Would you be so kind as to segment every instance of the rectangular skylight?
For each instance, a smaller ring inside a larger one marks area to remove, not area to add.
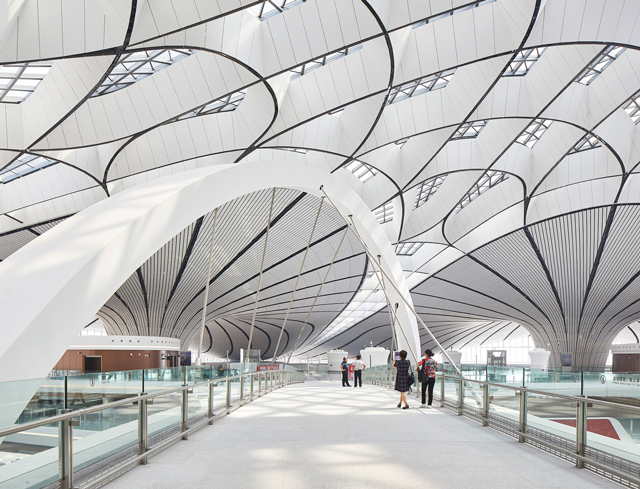
[[[574,154],[580,152],[598,148],[601,147],[601,143],[595,136],[591,135],[585,135],[569,152],[569,154]]]
[[[354,160],[346,166],[346,169],[352,173],[359,178],[362,182],[366,182],[377,174],[377,170],[374,168],[366,164],[356,160]]]
[[[488,121],[486,120],[479,120],[481,121],[468,122],[463,124],[458,128],[456,132],[451,138],[452,140],[461,139],[469,139],[476,138],[483,129],[487,125]]]
[[[576,81],[584,85],[588,85],[595,79],[616,59],[626,50],[626,48],[610,45],[579,75]]]
[[[331,62],[346,56],[362,49],[362,44],[357,45],[349,48],[344,48],[334,52],[307,62],[291,69],[291,81],[302,76]]]
[[[418,185],[418,190],[415,203],[415,208],[419,207],[428,201],[437,191],[440,187],[444,181],[446,175],[444,176],[439,176],[433,177],[423,182]]]
[[[477,7],[495,2],[497,0],[482,0],[478,1],[473,1],[447,11],[417,22],[411,25],[413,29],[451,16]]]
[[[637,124],[640,122],[640,92],[635,93],[622,108],[631,118],[634,123]]]
[[[381,224],[391,221],[393,218],[393,207],[392,200],[386,203],[373,210],[374,216],[378,221]]]
[[[240,91],[231,93],[198,108],[179,117],[177,120],[182,120],[197,116],[223,112],[227,112],[236,110],[246,95],[245,89]]]
[[[517,139],[516,142],[526,146],[532,148],[542,136],[547,129],[549,128],[553,121],[542,119],[535,119],[520,135]]]
[[[508,174],[499,171],[487,170],[480,179],[466,195],[459,204],[455,208],[456,212],[460,212],[465,207],[478,197],[491,188],[508,179]]]
[[[278,148],[287,151],[294,152],[302,154],[306,154],[308,153],[308,149],[296,148],[290,147],[292,148]]]
[[[401,243],[396,246],[396,255],[405,256],[412,256],[424,243],[410,242],[406,243]]]
[[[406,143],[409,139],[409,137],[405,138],[395,141],[395,144],[401,147],[402,148]]]
[[[19,103],[24,101],[36,88],[48,72],[53,64],[53,62],[30,62],[32,63],[8,64],[0,65],[0,102],[9,103]]]
[[[0,172],[0,181],[4,184],[33,172],[58,163],[57,161],[51,160],[44,157],[25,153],[20,156],[6,168]]]
[[[109,74],[105,80],[92,96],[98,96],[114,92],[131,85],[142,79],[147,77],[194,53],[196,51],[185,49],[160,49],[156,50],[146,50],[127,53],[120,56],[117,64]]]
[[[257,15],[260,20],[263,20],[278,14],[290,8],[305,2],[307,0],[268,0],[250,7],[250,10]]]
[[[505,72],[502,76],[523,76],[527,74],[545,50],[547,48],[532,48],[523,50],[518,53]]]
[[[391,89],[387,100],[387,104],[391,104],[408,98],[417,95],[427,92],[445,88],[451,79],[456,70],[452,69],[424,77],[398,86]]]

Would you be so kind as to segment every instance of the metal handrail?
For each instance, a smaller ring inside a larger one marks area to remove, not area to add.
[[[47,418],[18,425],[0,430],[0,438],[23,431],[82,416],[100,411],[130,404],[135,404],[142,400],[152,399],[156,397],[191,389],[195,387],[207,385],[211,383],[217,383],[240,378],[250,375],[257,375],[258,373],[253,372],[227,377],[223,377],[193,384],[183,385],[177,388],[168,389],[160,392],[141,395],[92,407],[80,409],[67,414],[58,414]]]

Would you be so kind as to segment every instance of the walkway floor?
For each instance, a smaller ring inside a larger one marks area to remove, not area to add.
[[[137,467],[108,485],[107,489],[187,487],[211,489],[237,487],[288,489],[323,488],[332,489],[353,488],[410,488],[449,489],[477,487],[506,488],[614,488],[619,486],[588,471],[577,469],[569,463],[443,409],[419,409],[415,397],[410,400],[411,409],[405,411],[396,408],[397,398],[393,391],[371,386],[355,389],[342,388],[338,382],[308,382],[283,388],[254,401],[176,444],[151,459],[148,465]]]

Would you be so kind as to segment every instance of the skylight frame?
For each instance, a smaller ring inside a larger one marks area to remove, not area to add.
[[[397,256],[412,256],[422,247],[424,243],[420,242],[405,242],[403,243],[399,243],[397,244],[395,252]]]
[[[262,21],[281,13],[290,8],[302,4],[307,0],[266,0],[259,5],[255,5],[249,8],[253,13],[257,15],[258,19]]]
[[[375,217],[381,225],[382,224],[392,221],[394,216],[393,205],[392,201],[389,201],[384,204],[378,207],[372,211]]]
[[[351,47],[346,47],[320,57],[313,59],[310,61],[297,66],[289,70],[291,74],[290,79],[292,81],[303,76],[308,73],[328,64],[360,50],[364,47],[362,43]]]
[[[640,123],[640,91],[638,91],[628,99],[627,103],[622,106],[622,108],[629,116],[636,125]]]
[[[524,131],[520,134],[516,140],[516,142],[532,149],[553,122],[552,120],[542,119],[534,119]]]
[[[116,66],[111,71],[100,87],[92,94],[92,97],[97,97],[118,91],[134,84],[141,80],[158,72],[195,53],[197,50],[183,49],[152,49],[146,50],[128,52],[121,55]]]
[[[447,11],[427,18],[412,24],[412,29],[414,29],[435,22],[435,21],[444,19],[465,11],[479,7],[488,4],[493,3],[497,0],[475,0],[477,1],[470,2],[464,5],[451,9]]]
[[[17,158],[6,168],[0,171],[0,182],[3,184],[7,184],[10,182],[29,174],[59,163],[58,161],[47,158],[43,156],[24,153]]]
[[[446,70],[427,76],[418,79],[392,88],[387,99],[387,105],[401,101],[417,95],[445,88],[457,70],[455,69]]]
[[[27,63],[7,63],[0,66],[0,102],[18,104],[23,102],[34,92],[53,66],[53,62],[29,62]]]
[[[507,180],[509,176],[507,173],[495,170],[487,170],[478,181],[474,184],[472,188],[463,198],[455,208],[456,213],[458,213],[488,190]]]
[[[361,162],[357,160],[354,160],[345,167],[348,171],[352,173],[357,177],[364,183],[365,183],[378,174],[378,170],[371,166],[365,163]]]
[[[176,120],[183,120],[198,116],[213,114],[215,113],[228,112],[236,110],[244,99],[246,95],[246,88],[238,91],[228,94],[191,111],[177,118]]]
[[[575,80],[578,83],[588,86],[626,50],[626,48],[615,45],[610,45],[602,51],[590,65],[585,68]]]
[[[477,120],[479,121],[467,122],[463,123],[456,131],[454,135],[451,138],[451,140],[474,139],[478,137],[478,136],[486,126],[488,124],[488,120]]]
[[[438,190],[444,181],[447,175],[438,175],[424,181],[418,185],[417,193],[416,198],[414,205],[414,209],[416,209],[427,202]]]
[[[529,73],[529,72],[542,55],[546,49],[546,47],[538,48],[532,48],[521,50],[510,64],[508,69],[503,73],[502,77],[511,77],[524,76]]]
[[[569,152],[569,155],[591,150],[596,149],[602,147],[602,145],[598,139],[593,134],[587,134],[579,140]]]

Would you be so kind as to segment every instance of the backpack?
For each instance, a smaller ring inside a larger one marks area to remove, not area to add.
[[[424,383],[426,383],[428,379],[426,371],[426,361],[424,361],[421,369],[419,369],[418,374],[418,378],[419,382]]]

